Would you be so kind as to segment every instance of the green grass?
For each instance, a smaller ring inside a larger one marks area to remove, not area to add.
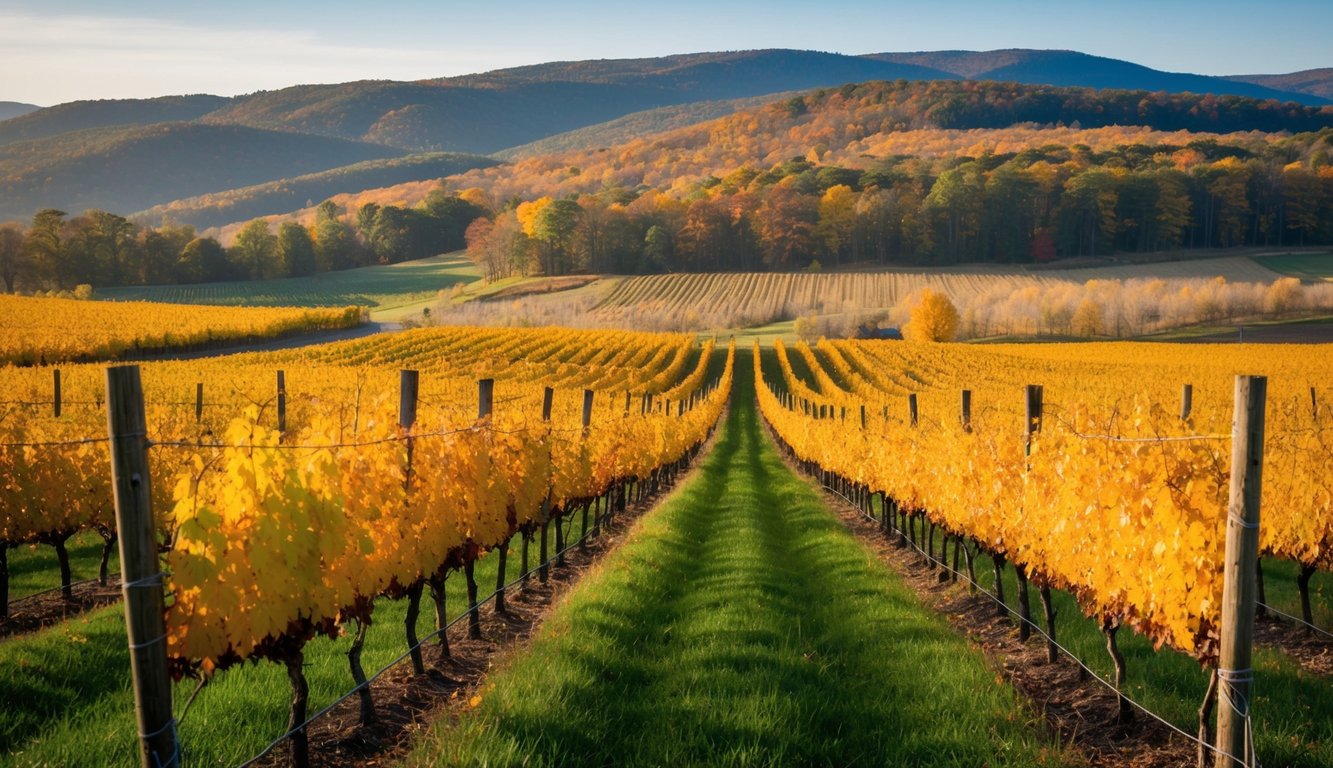
[[[60,586],[60,573],[55,549],[48,545],[26,545],[7,551],[10,585],[9,600],[15,600]],[[70,538],[66,545],[70,560],[72,582],[98,577],[103,543],[102,537],[94,531],[84,531]],[[109,565],[109,573],[119,573],[118,550],[113,550]]]
[[[1278,610],[1296,617],[1301,617],[1301,605],[1297,583],[1298,567],[1293,561],[1263,558],[1263,568],[1266,603]],[[1313,623],[1322,629],[1333,632],[1333,573],[1318,570],[1312,578],[1309,586]]]
[[[1034,718],[1008,686],[996,684],[996,671],[940,618],[928,610],[829,513],[810,487],[787,470],[762,432],[752,400],[748,355],[739,355],[734,406],[718,442],[693,479],[640,524],[634,535],[551,614],[529,650],[511,657],[489,679],[481,704],[458,724],[438,723],[414,748],[409,765],[907,765],[978,766],[1060,764],[1061,752],[1029,722]]]
[[[735,329],[732,331],[737,341],[738,350],[749,350],[756,340],[765,348],[773,348],[775,339],[782,339],[788,346],[793,345],[798,338],[794,330],[795,320],[785,320],[761,326]]]
[[[375,319],[381,314],[404,309],[418,309],[439,301],[438,292],[450,290],[457,283],[470,283],[481,279],[478,270],[458,252],[426,259],[333,272],[307,277],[184,285],[143,286],[99,289],[97,296],[102,299],[245,306],[335,306],[356,305],[370,308]]]
[[[101,609],[41,632],[0,641],[0,737],[0,766],[74,765],[85,766],[123,766],[137,762],[133,701],[129,681],[129,659],[121,605]],[[179,730],[187,761],[192,765],[231,766],[248,759],[285,731],[290,689],[283,666],[269,662],[246,664],[220,673],[200,694]],[[314,713],[354,687],[345,657],[351,638],[317,639],[306,647],[306,674],[311,687],[310,712]],[[406,650],[403,625],[407,601],[378,600],[362,661],[371,674]],[[448,606],[453,617],[466,609],[465,581],[459,573],[448,580]],[[482,595],[489,593],[495,582],[495,558],[485,557],[477,564],[476,575]],[[417,630],[421,637],[433,630],[433,612],[425,597]],[[175,686],[175,707],[178,715],[195,685],[191,680]],[[508,570],[511,578],[519,574],[518,546],[514,547]],[[435,653],[433,645],[425,650],[428,664]],[[530,549],[534,564],[538,549],[535,541]],[[554,528],[549,531],[553,552]]]
[[[1162,331],[1137,337],[1132,340],[1155,341],[1184,341],[1226,334],[1238,341],[1242,333],[1238,330],[1238,325],[1251,332],[1264,329],[1280,329],[1285,328],[1298,329],[1305,326],[1325,326],[1333,324],[1333,316],[1323,315],[1314,315],[1309,317],[1268,320],[1260,320],[1228,325],[1204,324],[1184,327]],[[1060,341],[1087,341],[1087,339],[1071,338]]]
[[[1254,257],[1255,262],[1274,271],[1306,280],[1321,281],[1333,280],[1333,253],[1301,253],[1297,254],[1278,254]]]
[[[1255,727],[1258,757],[1263,765],[1293,768],[1333,767],[1333,686],[1329,680],[1302,671],[1292,659],[1279,650],[1256,645],[1254,656]],[[1165,648],[1156,652],[1149,641],[1127,628],[1118,632],[1118,644],[1126,659],[1128,696],[1191,734],[1197,730],[1197,711],[1207,684],[1207,674],[1192,657]],[[1052,596],[1057,612],[1057,639],[1105,679],[1114,673],[1098,623],[1084,617],[1073,597],[1057,590]],[[1265,563],[1265,574],[1270,598],[1287,602],[1281,574],[1290,569],[1290,593],[1294,601],[1294,569]],[[974,562],[978,582],[993,593],[993,567],[990,558],[982,554]],[[1017,607],[1017,581],[1012,567],[1005,567],[1005,599],[1010,606]],[[1030,599],[1036,621],[1041,624],[1041,610],[1036,588],[1032,586]],[[1034,632],[1031,643],[1045,642]],[[1329,600],[1325,596],[1323,610],[1330,610]]]

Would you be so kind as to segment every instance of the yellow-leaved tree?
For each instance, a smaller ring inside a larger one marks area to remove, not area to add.
[[[904,329],[904,338],[910,341],[951,341],[955,338],[959,322],[959,313],[947,295],[927,288],[922,294],[919,301],[911,311],[909,320]]]

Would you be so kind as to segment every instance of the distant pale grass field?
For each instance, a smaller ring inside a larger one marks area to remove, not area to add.
[[[1333,281],[1333,253],[1279,254],[1259,256],[1254,258],[1259,264],[1274,271],[1306,280]]]
[[[115,300],[134,300],[197,304],[263,306],[361,306],[369,308],[374,316],[391,310],[418,305],[429,306],[438,300],[441,291],[450,291],[457,283],[470,283],[480,279],[480,272],[458,252],[430,258],[388,265],[380,265],[310,276],[257,281],[238,281],[176,286],[146,286],[98,289],[97,298]]]
[[[960,338],[1011,336],[1133,337],[1191,325],[1279,318],[1333,311],[1333,289],[1320,285],[1302,285],[1242,255],[1221,258],[1148,264],[1041,270],[1013,266],[983,265],[867,272],[666,274],[615,278],[572,291],[511,301],[440,305],[432,314],[434,322],[483,325],[598,327],[712,333],[765,329],[763,335],[786,333],[791,321],[803,318],[802,327],[819,336],[840,337],[852,335],[860,325],[902,326],[919,292],[927,288],[945,293],[960,311]]]

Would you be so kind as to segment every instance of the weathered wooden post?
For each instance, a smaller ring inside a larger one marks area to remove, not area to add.
[[[287,428],[286,415],[286,405],[285,374],[283,370],[277,370],[277,428],[280,433],[285,433]]]
[[[405,490],[410,489],[413,472],[413,440],[411,436],[411,430],[415,423],[419,386],[419,373],[414,370],[400,370],[400,391],[399,428],[407,434],[405,445],[406,453],[404,481]],[[416,674],[424,674],[425,670],[416,630],[423,585],[419,579],[408,589],[408,605],[404,622],[406,638],[412,665]],[[437,619],[438,628],[442,628],[440,612],[440,603],[443,599],[443,587],[436,589]]]
[[[464,554],[464,569],[469,602],[468,620],[469,636],[474,639],[482,638],[478,600],[478,589],[475,577],[475,548],[470,548],[471,552]],[[493,407],[494,379],[489,378],[478,380],[478,413],[477,418],[479,422],[488,420],[492,413]]]
[[[1217,751],[1214,768],[1235,768],[1254,765],[1254,745],[1249,738],[1250,730],[1252,670],[1251,665],[1256,597],[1255,564],[1258,552],[1266,401],[1266,377],[1238,376],[1235,381],[1231,476],[1225,552],[1218,681]]]
[[[123,593],[142,766],[148,768],[179,765],[179,748],[172,709],[172,690],[167,668],[163,577],[159,569],[156,527],[151,504],[151,487],[147,451],[146,423],[139,366],[119,366],[106,369],[107,413]]]
[[[1043,390],[1041,385],[1027,385],[1025,393],[1025,454],[1030,455],[1033,434],[1040,431],[1043,405]],[[1030,636],[1032,626],[1028,582],[1025,565],[1014,563],[1018,588],[1018,594],[1020,621],[1019,631],[1020,641],[1026,641]],[[1053,615],[1050,622],[1053,629]]]

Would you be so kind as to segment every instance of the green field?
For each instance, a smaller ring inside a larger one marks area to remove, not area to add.
[[[1274,271],[1312,281],[1333,281],[1333,252],[1325,253],[1280,254],[1255,257],[1255,261],[1265,267]]]
[[[326,273],[308,277],[171,286],[167,285],[99,289],[97,296],[102,299],[147,301],[198,304],[263,306],[340,306],[353,305],[369,307],[374,320],[393,320],[409,314],[419,314],[421,309],[441,301],[441,292],[447,292],[459,283],[470,283],[480,279],[480,272],[458,252],[426,259]]]

